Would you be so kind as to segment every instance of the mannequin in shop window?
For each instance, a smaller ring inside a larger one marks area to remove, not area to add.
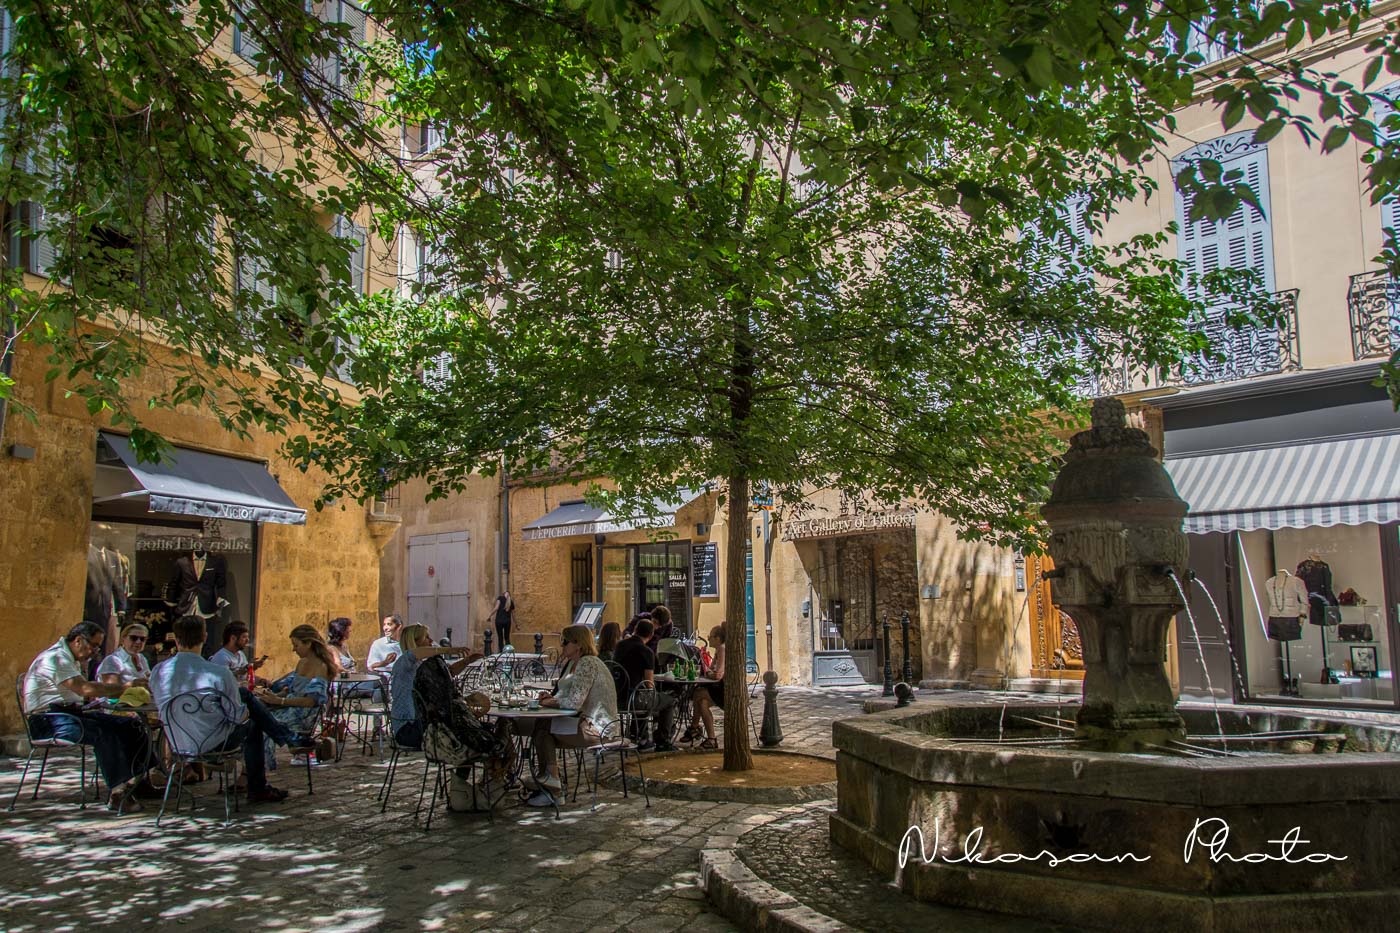
[[[1269,605],[1267,630],[1269,639],[1281,641],[1293,641],[1301,638],[1301,617],[1308,612],[1309,596],[1305,583],[1297,576],[1284,569],[1279,569],[1276,574],[1264,582]]]
[[[173,577],[167,591],[166,601],[174,606],[178,616],[194,615],[207,620],[216,617],[229,603],[225,596],[227,584],[227,566],[224,556],[209,552],[200,541],[192,551],[177,558]]]
[[[1314,553],[1298,564],[1295,573],[1305,586],[1308,594],[1308,615],[1310,624],[1322,626],[1334,624],[1337,617],[1336,611],[1329,613],[1328,608],[1338,606],[1338,601],[1333,589],[1332,573],[1329,565]]]
[[[87,563],[87,578],[84,609],[84,620],[95,622],[105,627],[122,619],[128,608],[130,577],[130,563],[128,558],[106,541],[94,541],[89,545]]]

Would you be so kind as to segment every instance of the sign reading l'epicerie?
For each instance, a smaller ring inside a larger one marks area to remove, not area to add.
[[[914,527],[916,511],[911,509],[873,512],[859,512],[830,516],[801,519],[784,523],[783,540],[832,537],[861,533]]]

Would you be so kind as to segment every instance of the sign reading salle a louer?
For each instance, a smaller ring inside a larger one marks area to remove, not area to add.
[[[851,534],[914,527],[916,512],[913,508],[875,512],[862,512],[794,520],[783,524],[783,540],[833,537]]]

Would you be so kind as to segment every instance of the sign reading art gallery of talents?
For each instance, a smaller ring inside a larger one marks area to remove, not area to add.
[[[784,525],[784,540],[832,537],[858,533],[915,527],[915,509],[901,509],[876,512],[858,512],[833,516],[795,520]]]
[[[718,597],[717,543],[712,542],[693,545],[691,550],[694,596],[698,598]]]

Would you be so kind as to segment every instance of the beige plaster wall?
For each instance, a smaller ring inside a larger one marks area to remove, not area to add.
[[[409,580],[408,574],[409,544],[414,537],[464,531],[468,536],[469,581],[471,630],[460,637],[454,631],[454,641],[460,643],[469,636],[472,646],[480,647],[484,621],[499,592],[497,577],[500,523],[500,487],[498,478],[472,476],[467,479],[463,491],[431,502],[426,501],[429,485],[420,478],[400,485],[398,514],[403,521],[385,548],[380,563],[379,616],[397,612],[407,619]]]

